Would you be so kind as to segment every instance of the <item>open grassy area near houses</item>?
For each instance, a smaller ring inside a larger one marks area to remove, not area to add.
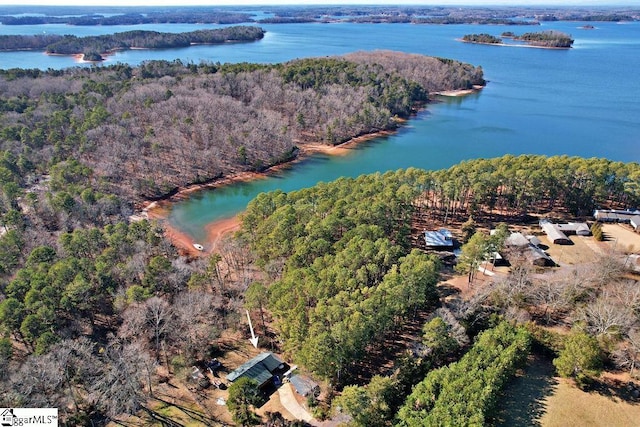
[[[565,379],[559,379],[558,383],[554,385],[552,394],[545,398],[543,402],[544,408],[544,414],[539,421],[539,425],[546,427],[555,427],[578,426],[585,427],[592,426],[625,427],[639,425],[640,421],[640,403],[631,403],[614,396],[604,395],[597,392],[585,392],[579,389],[571,382]]]
[[[611,247],[618,251],[626,253],[638,253],[640,250],[640,233],[634,232],[632,228],[627,224],[608,224],[604,223],[602,228],[607,242],[611,245]]]
[[[559,265],[562,266],[583,264],[595,261],[599,255],[603,253],[606,249],[606,243],[598,242],[591,236],[581,236],[573,235],[569,237],[574,245],[559,245],[551,243],[546,235],[540,235],[539,238],[543,245],[549,248],[544,251]]]
[[[505,389],[495,425],[499,427],[520,426],[564,427],[571,426],[605,426],[610,427],[635,426],[640,424],[640,402],[629,397],[625,386],[628,375],[602,374],[591,391],[584,391],[578,388],[573,381],[554,376],[554,368],[550,359],[539,355],[535,355],[530,358],[528,365]]]

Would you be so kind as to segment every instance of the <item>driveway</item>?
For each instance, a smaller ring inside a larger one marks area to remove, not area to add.
[[[294,394],[295,393],[290,383],[284,383],[278,390],[280,401],[283,407],[288,411],[296,418],[303,421],[310,423],[314,421],[314,419],[299,403],[296,398]]]

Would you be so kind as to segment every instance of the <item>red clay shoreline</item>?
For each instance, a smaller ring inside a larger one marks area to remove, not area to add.
[[[384,130],[351,138],[347,141],[337,145],[331,146],[320,143],[312,143],[300,144],[300,150],[298,156],[292,160],[269,168],[263,172],[252,172],[248,171],[233,173],[203,184],[196,184],[181,188],[173,195],[165,199],[157,201],[146,201],[141,204],[141,208],[133,215],[132,219],[148,218],[159,221],[165,230],[165,235],[184,255],[199,256],[215,252],[224,236],[240,229],[241,222],[239,215],[214,221],[206,226],[207,234],[206,242],[197,242],[186,233],[171,225],[167,219],[169,211],[168,207],[173,203],[188,198],[190,194],[208,189],[218,188],[240,182],[245,182],[260,179],[264,179],[278,172],[304,160],[313,154],[344,155],[355,145],[380,137],[394,134],[397,130]],[[476,92],[483,87],[476,86],[468,90],[445,91],[437,92],[432,95],[451,96],[463,96]],[[204,250],[200,251],[193,245],[197,243],[204,246]]]

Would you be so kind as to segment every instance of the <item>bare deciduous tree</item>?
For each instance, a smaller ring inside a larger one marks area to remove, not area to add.
[[[124,413],[129,414],[135,413],[142,407],[153,392],[152,386],[154,379],[156,366],[153,360],[139,343],[127,344],[115,342],[109,345],[102,354],[102,364],[103,368],[101,374],[90,386],[90,397],[95,404],[109,416],[114,417]]]
[[[172,308],[167,301],[159,297],[155,296],[138,305],[131,305],[123,314],[123,321],[118,333],[119,337],[135,342],[141,338],[145,338],[147,343],[152,342],[156,356],[159,360],[161,354],[162,346],[168,334],[175,326],[174,316]]]

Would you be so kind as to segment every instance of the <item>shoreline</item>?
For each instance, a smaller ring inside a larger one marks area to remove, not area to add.
[[[239,172],[230,174],[207,183],[190,185],[179,189],[177,193],[165,199],[156,201],[145,201],[140,204],[141,209],[137,210],[129,219],[133,220],[148,219],[160,222],[164,231],[165,237],[169,239],[182,255],[195,257],[207,255],[215,251],[225,235],[240,229],[241,223],[239,215],[228,218],[219,219],[205,226],[207,236],[205,242],[197,242],[189,235],[168,222],[169,206],[174,203],[188,198],[191,194],[204,190],[217,188],[240,182],[244,182],[267,178],[277,172],[302,161],[315,154],[338,155],[346,155],[353,146],[379,137],[392,135],[396,131],[386,130],[354,137],[343,143],[332,146],[320,143],[307,143],[299,147],[300,153],[294,160],[270,167],[263,172]],[[205,250],[199,251],[193,246],[197,243],[203,245]]]
[[[193,193],[209,189],[218,188],[240,182],[245,182],[260,179],[265,179],[283,169],[288,168],[316,154],[323,154],[333,156],[340,156],[348,154],[353,147],[362,143],[381,137],[393,135],[397,132],[397,128],[390,130],[383,130],[356,136],[342,143],[334,145],[328,145],[317,142],[298,145],[299,154],[295,159],[270,167],[262,172],[255,172],[247,171],[232,173],[205,183],[189,185],[178,189],[176,193],[162,200],[152,201],[148,200],[140,203],[139,207],[130,218],[132,220],[149,219],[158,220],[165,231],[165,236],[184,254],[190,256],[200,256],[207,255],[214,251],[226,234],[239,230],[241,223],[239,215],[228,218],[219,219],[205,226],[207,236],[205,242],[197,242],[189,235],[170,224],[168,220],[169,206],[174,203],[186,199]],[[472,89],[467,89],[433,92],[433,96],[461,97],[480,91],[484,86],[475,85]],[[203,245],[205,250],[199,251],[193,246],[197,243]],[[409,119],[397,119],[398,125],[406,123]]]
[[[485,86],[477,85],[473,85],[472,89],[467,89],[449,90],[443,91],[433,92],[433,96],[434,95],[449,97],[460,97],[476,93],[483,89]]]
[[[537,45],[527,44],[517,44],[497,43],[477,42],[471,41],[467,41],[460,38],[454,40],[464,43],[473,44],[494,46],[507,47],[528,48],[532,48],[554,50],[567,50],[572,49],[572,46],[566,47],[541,46]]]
[[[138,215],[142,212],[160,209],[168,204],[186,199],[192,193],[204,190],[216,188],[240,182],[252,181],[258,179],[264,179],[283,169],[288,168],[306,159],[310,156],[317,154],[338,155],[347,155],[353,146],[381,137],[393,135],[396,131],[394,130],[383,130],[354,137],[342,143],[335,145],[328,145],[320,143],[308,143],[300,144],[299,149],[299,154],[295,159],[272,166],[261,172],[248,171],[236,172],[217,178],[205,183],[193,184],[179,188],[175,194],[164,199],[154,201],[148,200],[139,203],[140,209],[133,215]]]

